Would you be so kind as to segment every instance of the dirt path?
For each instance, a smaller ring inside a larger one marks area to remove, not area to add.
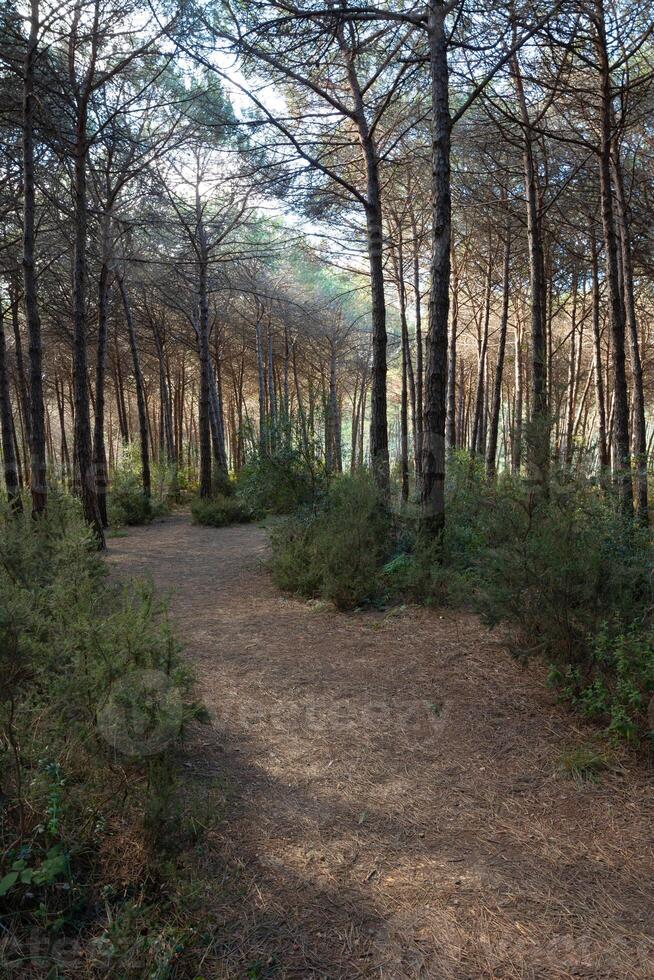
[[[283,597],[274,590],[265,571],[266,533],[253,526],[216,530],[192,527],[181,515],[110,541],[110,558],[124,574],[150,573],[159,589],[168,592],[181,639],[198,672],[200,693],[213,718],[189,764],[197,776],[230,787],[230,798],[199,870],[216,935],[225,937],[219,965],[205,975],[227,978],[477,978],[654,978],[654,784],[647,772],[618,764],[595,782],[573,780],[560,769],[565,753],[593,737],[553,700],[537,670],[521,670],[471,617],[417,610],[347,615]]]

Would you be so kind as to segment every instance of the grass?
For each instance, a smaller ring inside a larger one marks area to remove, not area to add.
[[[567,750],[562,753],[560,761],[560,771],[568,778],[584,781],[597,782],[601,774],[614,768],[614,761],[610,755],[590,744],[583,744]]]

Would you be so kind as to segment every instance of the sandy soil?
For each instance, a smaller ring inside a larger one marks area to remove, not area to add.
[[[170,595],[173,619],[198,676],[198,692],[212,716],[212,725],[197,736],[186,766],[194,776],[230,788],[224,815],[211,831],[198,876],[205,884],[207,912],[225,946],[207,976],[225,978],[480,978],[654,978],[654,779],[637,761],[620,758],[596,782],[575,780],[561,768],[566,753],[596,736],[554,700],[539,668],[522,669],[472,616],[412,609],[348,615],[279,595],[265,571],[267,532],[254,526],[212,529],[192,527],[183,514],[110,541],[109,558],[121,575],[151,575],[158,589]]]

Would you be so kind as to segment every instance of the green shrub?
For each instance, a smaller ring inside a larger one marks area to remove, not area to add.
[[[274,531],[272,537],[273,556],[272,563],[273,580],[283,590],[309,597],[319,597],[332,601],[339,609],[351,609],[379,595],[381,569],[388,556],[391,527],[390,516],[381,501],[373,482],[367,474],[334,478],[318,511],[291,518]]]
[[[633,740],[647,733],[646,708],[654,690],[654,628],[651,624],[653,551],[649,531],[622,517],[612,498],[589,481],[551,478],[546,492],[508,475],[489,485],[480,466],[460,455],[452,460],[447,479],[447,520],[441,548],[441,565],[418,537],[409,553],[387,566],[387,582],[423,601],[427,598],[463,602],[479,612],[488,625],[509,624],[515,654],[524,657],[539,655],[550,665],[550,680],[563,695],[589,716],[605,722],[612,734]]]
[[[0,515],[0,671],[3,677],[0,704],[0,783],[3,795],[3,819],[0,825],[0,913],[15,950],[38,939],[39,948],[49,952],[49,940],[67,930],[92,934],[105,928],[111,905],[97,899],[112,882],[112,866],[138,859],[128,871],[136,891],[145,887],[156,840],[170,835],[177,806],[172,752],[181,735],[183,722],[194,710],[189,703],[191,678],[182,663],[163,608],[145,584],[110,584],[76,500],[51,494],[47,517]]]
[[[146,497],[143,491],[140,456],[137,445],[132,444],[124,448],[120,464],[113,473],[108,498],[108,515],[111,526],[133,526],[145,524],[168,512],[170,502],[176,494],[174,483],[174,472],[171,467],[157,464],[152,466],[152,492],[150,498]]]
[[[258,454],[252,457],[238,475],[236,494],[256,514],[290,514],[304,506],[312,505],[324,489],[325,479],[322,467],[315,459],[312,453],[303,453],[296,449],[282,448],[269,455]]]
[[[191,510],[193,522],[200,525],[216,527],[221,527],[232,524],[250,522],[253,518],[253,514],[249,507],[242,501],[233,496],[228,496],[224,494],[218,494],[210,498],[196,498],[191,505]]]

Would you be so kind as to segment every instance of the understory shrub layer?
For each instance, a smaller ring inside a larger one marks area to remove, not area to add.
[[[254,515],[249,506],[237,497],[223,493],[219,493],[211,497],[203,498],[196,498],[192,501],[191,508],[193,522],[200,525],[216,527],[221,527],[237,523],[246,523],[253,520]]]
[[[184,813],[176,781],[174,755],[186,721],[197,712],[190,701],[191,678],[182,664],[163,609],[145,584],[111,584],[75,501],[51,493],[47,519],[0,514],[0,919],[0,976],[165,976],[184,948],[184,927],[162,892],[165,869],[161,845],[178,848]]]
[[[392,516],[382,505],[368,476],[334,479],[317,509],[301,511],[273,532],[272,572],[276,584],[288,592],[331,599],[339,608],[352,608],[364,602],[410,601],[431,604],[462,604],[478,612],[489,626],[507,625],[514,653],[521,658],[541,657],[549,667],[550,682],[585,715],[601,722],[616,736],[638,743],[653,727],[650,705],[654,692],[653,548],[650,529],[622,517],[613,497],[589,479],[572,480],[554,473],[546,489],[507,474],[489,484],[480,465],[463,453],[450,459],[446,484],[447,516],[443,538],[426,538],[420,531],[417,512],[407,508]]]
[[[273,452],[253,454],[238,475],[236,489],[236,496],[256,514],[288,515],[303,507],[312,506],[320,496],[325,486],[325,477],[323,468],[311,450],[305,452],[289,447],[280,447]]]
[[[170,503],[179,495],[177,474],[173,467],[164,463],[153,463],[151,469],[151,495],[147,498],[143,491],[142,475],[139,448],[134,444],[123,447],[120,463],[112,474],[108,498],[108,513],[109,521],[112,526],[132,526],[146,524],[169,512]]]
[[[285,522],[273,531],[272,575],[275,582],[281,589],[309,597],[318,597],[332,601],[340,609],[352,609],[367,601],[374,600],[379,592],[379,575],[388,553],[391,527],[390,515],[383,505],[371,479],[365,472],[352,477],[334,478],[318,509],[304,511]]]

